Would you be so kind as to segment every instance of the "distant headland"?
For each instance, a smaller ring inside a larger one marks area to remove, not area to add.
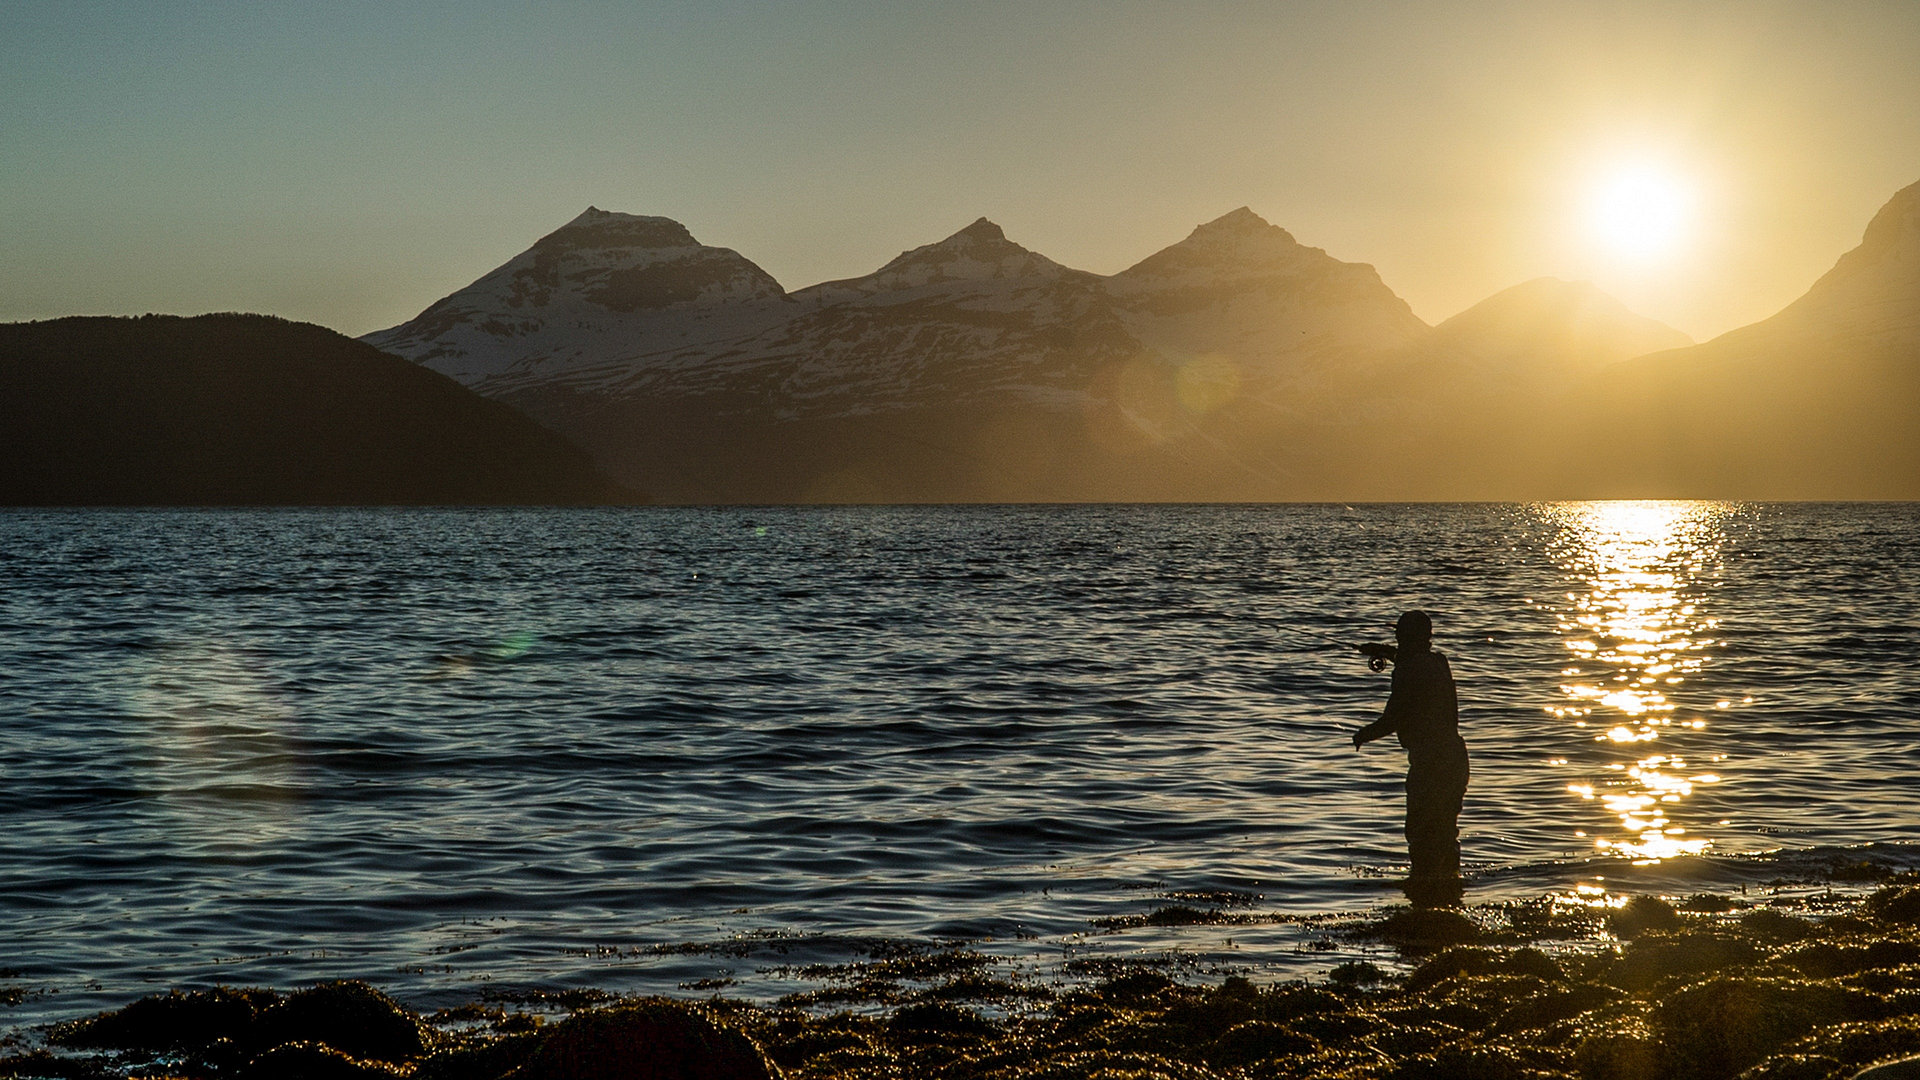
[[[638,497],[601,476],[583,451],[505,405],[482,398],[447,378],[317,326],[256,315],[209,315],[197,317],[73,318],[0,326],[0,436],[6,444],[8,468],[0,473],[0,505],[564,504],[633,501]]]

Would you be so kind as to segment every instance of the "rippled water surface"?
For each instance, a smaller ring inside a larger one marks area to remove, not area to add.
[[[1097,933],[1089,921],[1230,889],[1276,912],[1351,911],[1398,900],[1400,756],[1390,741],[1354,753],[1347,735],[1378,712],[1387,682],[1328,639],[1382,639],[1400,608],[1429,608],[1459,683],[1474,773],[1462,826],[1470,899],[1633,881],[1694,889],[1755,879],[1756,851],[1920,843],[1914,779],[1920,775],[1920,508],[1910,505],[1599,504],[1451,506],[0,512],[0,977],[36,989],[0,1023],[70,1013],[164,986],[364,977],[428,1005],[490,985],[666,990],[721,976],[744,994],[779,992],[763,961],[672,948],[727,939],[774,942],[787,957],[833,956],[875,939],[969,939],[1028,961],[1173,948],[1283,971],[1309,953],[1298,928],[1200,927]]]

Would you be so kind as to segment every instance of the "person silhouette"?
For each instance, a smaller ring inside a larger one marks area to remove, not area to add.
[[[1408,756],[1405,832],[1411,865],[1407,894],[1417,902],[1434,898],[1448,903],[1459,898],[1458,820],[1469,778],[1468,753],[1458,730],[1457,693],[1446,657],[1431,648],[1432,620],[1423,610],[1408,610],[1395,623],[1396,646],[1391,650],[1394,667],[1390,696],[1379,718],[1353,733],[1353,748],[1395,733]]]

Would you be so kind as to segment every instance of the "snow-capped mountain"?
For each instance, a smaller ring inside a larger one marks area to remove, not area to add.
[[[1222,353],[1257,371],[1273,372],[1273,366],[1290,358],[1349,359],[1419,340],[1429,329],[1368,265],[1338,261],[1320,249],[1300,245],[1288,232],[1243,207],[1196,228],[1190,236],[1108,279],[1107,292],[1115,298],[1130,331],[1146,345],[1172,355]]]
[[[791,319],[744,344],[741,355],[778,413],[787,416],[845,416],[986,397],[1055,402],[1084,389],[1089,368],[1140,350],[1113,315],[1098,276],[1065,267],[1007,239],[1000,227],[983,218],[941,241],[905,252],[868,276],[824,283],[797,291]],[[636,371],[631,388],[670,393],[686,382]]]
[[[486,394],[511,398],[555,392],[601,398],[703,398],[791,417],[854,415],[986,397],[1072,409],[1095,392],[1100,370],[1132,359],[1172,368],[1204,353],[1238,366],[1236,378],[1256,385],[1297,375],[1322,362],[1410,340],[1427,329],[1369,267],[1332,259],[1243,208],[1196,229],[1191,237],[1110,278],[1066,267],[1013,242],[984,217],[942,241],[905,252],[871,274],[787,292],[755,265],[731,250],[700,245],[678,222],[589,210],[530,249],[402,325],[366,336],[366,341],[451,375]]]
[[[789,316],[790,301],[776,280],[735,251],[701,245],[682,225],[667,218],[619,214],[592,207],[511,260],[399,326],[366,335],[362,340],[481,389],[587,378],[610,360],[637,362],[655,353],[725,348],[718,342],[776,324]]]
[[[1242,208],[1195,228],[1188,237],[1109,277],[1070,268],[1017,244],[984,217],[942,240],[906,251],[868,275],[788,291],[736,251],[702,245],[678,222],[591,210],[413,320],[365,339],[514,405],[586,446],[621,481],[669,501],[1232,499],[1422,497],[1421,476],[1465,476],[1445,463],[1493,425],[1510,429],[1498,460],[1525,463],[1531,420],[1548,396],[1627,354],[1687,344],[1682,334],[1634,315],[1590,286],[1545,280],[1518,286],[1432,329],[1365,264],[1342,262]]]

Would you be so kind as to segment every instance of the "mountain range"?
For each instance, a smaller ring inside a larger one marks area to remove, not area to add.
[[[1870,225],[1864,243],[1781,315],[1699,345],[1585,284],[1539,279],[1505,291],[1434,327],[1423,323],[1369,265],[1339,261],[1242,207],[1113,276],[1074,270],[1018,245],[986,219],[895,258],[868,275],[790,291],[737,251],[703,245],[675,221],[590,209],[511,260],[400,325],[362,339],[521,409],[585,446],[618,480],[671,502],[1152,500],[1583,497],[1600,495],[1893,497],[1920,491],[1920,471],[1889,474],[1878,462],[1912,462],[1920,299],[1914,186],[1899,193]]]

